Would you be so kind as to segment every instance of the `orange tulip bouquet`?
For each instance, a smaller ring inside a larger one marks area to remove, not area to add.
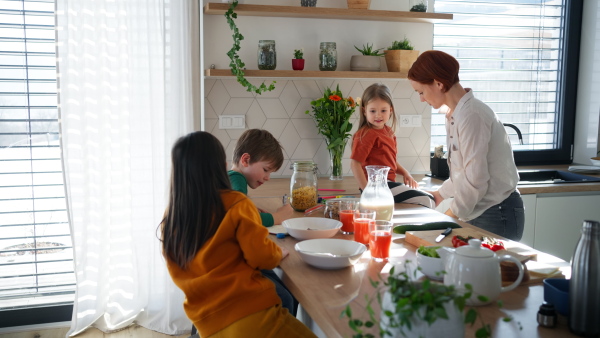
[[[326,89],[322,97],[311,102],[313,116],[319,133],[325,137],[331,161],[331,180],[343,180],[342,160],[347,141],[351,135],[352,124],[350,120],[356,106],[355,100],[351,97],[345,98],[337,85],[336,90]],[[305,114],[312,114],[309,110]]]

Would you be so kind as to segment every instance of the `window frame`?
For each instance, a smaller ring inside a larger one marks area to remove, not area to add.
[[[558,119],[555,128],[555,133],[558,133],[557,149],[524,150],[513,150],[515,162],[517,166],[538,165],[570,164],[573,162],[577,92],[581,35],[581,29],[583,10],[583,0],[565,0],[564,11],[564,31],[561,51],[562,57],[559,72],[559,90],[558,94],[559,102],[557,107]]]
[[[578,74],[581,36],[581,23],[583,11],[583,2],[578,0],[566,0],[564,16],[565,16],[565,32],[562,47],[562,65],[560,74],[561,78],[559,95],[560,99],[560,103],[558,108],[559,120],[556,128],[559,133],[558,148],[550,150],[525,150],[513,151],[516,165],[559,164],[571,164],[573,160],[575,127],[575,118],[577,95]]]

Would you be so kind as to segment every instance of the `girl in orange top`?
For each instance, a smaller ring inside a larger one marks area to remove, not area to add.
[[[435,206],[433,198],[430,194],[417,190],[418,184],[406,169],[396,161],[397,145],[395,131],[397,120],[394,108],[390,89],[385,84],[377,83],[370,86],[364,91],[360,107],[360,117],[358,130],[353,136],[351,160],[351,168],[361,190],[367,185],[367,176],[365,167],[369,165],[381,165],[390,167],[388,174],[388,185],[392,191],[396,203],[404,202],[423,205],[431,208]],[[403,175],[404,184],[395,182],[397,174]],[[391,119],[391,127],[387,124]]]
[[[215,137],[205,132],[194,132],[177,140],[172,151],[172,171],[169,201],[161,227],[162,248],[170,275],[175,283],[185,294],[184,309],[202,337],[239,337],[251,335],[257,337],[316,337],[311,331],[282,307],[273,283],[261,274],[260,269],[273,269],[288,252],[280,248],[268,238],[268,230],[262,226],[260,217],[256,207],[244,194],[231,190],[226,168],[226,156],[223,147]]]

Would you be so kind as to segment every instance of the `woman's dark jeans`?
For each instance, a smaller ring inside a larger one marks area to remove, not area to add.
[[[502,202],[487,209],[483,214],[476,218],[467,222],[468,223],[512,240],[519,241],[523,235],[525,215],[524,214],[524,205],[520,194],[517,190]]]

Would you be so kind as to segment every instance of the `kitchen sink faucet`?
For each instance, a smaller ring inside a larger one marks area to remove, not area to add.
[[[515,126],[515,125],[507,123],[503,123],[503,124],[505,127],[509,127],[515,130],[517,134],[521,145],[525,144],[523,142],[522,134],[518,127]]]

